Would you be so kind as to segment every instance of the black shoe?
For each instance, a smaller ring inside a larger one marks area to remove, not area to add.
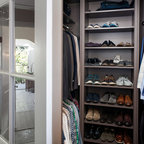
[[[100,97],[99,94],[95,93],[94,95],[93,93],[93,101],[94,103],[98,103],[100,101]]]
[[[88,95],[86,97],[86,102],[93,102],[93,93],[88,93]]]
[[[100,127],[97,127],[94,132],[93,135],[93,139],[99,139],[100,138],[103,131],[104,130]]]
[[[108,46],[111,47],[115,47],[116,46],[113,42],[109,40]]]
[[[102,47],[108,47],[109,45],[108,41],[104,41],[101,46]]]
[[[101,115],[100,121],[101,123],[105,123],[107,120],[108,116],[107,112],[108,113],[107,111],[103,111]]]
[[[86,129],[85,134],[85,138],[89,139],[92,138],[93,138],[94,130],[94,126],[92,125],[88,125],[88,127]]]
[[[112,111],[110,114],[109,112],[107,119],[107,123],[112,124],[114,122],[113,113]]]

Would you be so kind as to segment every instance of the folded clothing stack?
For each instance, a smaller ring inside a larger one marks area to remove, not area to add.
[[[64,2],[63,9],[64,7],[64,13],[68,15],[69,17],[71,14],[71,8],[68,4]]]
[[[100,9],[97,10],[105,10],[118,9],[128,8],[133,7],[133,1],[130,5],[127,0],[123,0],[119,2],[116,2],[112,1],[114,2],[110,1],[105,1],[101,3],[101,5]]]

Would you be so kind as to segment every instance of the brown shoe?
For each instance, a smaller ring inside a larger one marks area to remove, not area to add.
[[[119,144],[123,144],[123,134],[120,132],[118,132],[115,137],[115,141]]]
[[[109,83],[109,76],[107,75],[106,74],[102,82],[100,83],[104,85],[110,84]]]
[[[124,116],[124,122],[125,126],[131,126],[132,124],[132,119],[130,114],[128,113],[127,112]]]
[[[124,134],[124,144],[132,144],[132,141],[131,137],[126,134]]]
[[[119,111],[115,119],[115,123],[119,126],[123,125],[123,114],[121,110],[120,113]]]
[[[122,105],[123,105],[125,101],[124,100],[124,95],[122,94],[121,93],[117,99],[117,104]]]
[[[93,119],[94,111],[92,108],[89,108],[87,113],[86,116],[86,120],[91,121]]]
[[[125,98],[125,105],[127,106],[131,106],[132,105],[132,101],[129,95],[126,95]]]
[[[115,85],[116,84],[115,81],[114,76],[112,75],[110,76],[109,77],[109,84],[111,85]]]

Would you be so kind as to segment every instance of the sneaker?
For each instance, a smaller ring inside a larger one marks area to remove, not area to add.
[[[93,84],[93,75],[92,74],[88,74],[88,75],[85,81],[86,84]]]
[[[93,27],[96,28],[100,28],[102,27],[98,24],[94,24]]]
[[[110,76],[109,77],[109,84],[111,85],[115,85],[116,84],[115,81],[114,76],[112,75]]]
[[[133,84],[128,78],[124,78],[124,86],[132,86]]]
[[[103,28],[108,27],[110,27],[110,21],[107,22],[102,25]]]
[[[108,93],[106,93],[100,98],[100,102],[103,103],[108,103],[110,95],[110,93],[106,92]]]
[[[94,25],[92,24],[90,24],[86,27],[89,29],[93,29],[94,27]]]
[[[132,62],[130,61],[125,61],[125,66],[129,67],[133,66]]]
[[[119,27],[118,23],[115,21],[111,21],[113,22],[110,22],[109,26],[112,27]]]
[[[94,93],[93,96],[93,101],[94,103],[98,103],[100,100],[100,95],[96,93]]]
[[[112,94],[111,92],[110,97],[108,101],[109,104],[116,104],[116,96],[113,92]]]
[[[88,93],[88,95],[86,97],[86,102],[92,102],[93,100],[93,94],[92,93]]]
[[[94,75],[93,82],[93,84],[98,85],[100,85],[101,84],[98,76],[96,75]]]
[[[109,83],[109,76],[107,75],[106,74],[102,82],[100,83],[104,85],[110,84]]]
[[[120,67],[121,67],[125,66],[125,62],[124,61],[120,61],[117,65]]]
[[[105,60],[102,62],[102,66],[108,66],[110,62],[109,60]]]
[[[121,55],[116,55],[113,61],[116,65],[117,64],[121,61],[120,56]]]
[[[117,81],[116,80],[116,85],[121,86],[125,85],[124,84],[124,81],[125,77],[119,77]]]

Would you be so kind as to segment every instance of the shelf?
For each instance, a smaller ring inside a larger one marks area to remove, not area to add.
[[[122,50],[120,49],[125,50],[134,49],[134,47],[85,47],[86,50],[96,50],[94,49],[99,50],[104,50],[108,49],[115,50]]]
[[[87,124],[91,124],[104,126],[113,127],[127,129],[133,129],[133,126],[128,127],[123,125],[121,126],[119,126],[113,123],[113,124],[106,123],[102,123],[98,121],[99,122],[89,121],[85,120],[84,122]]]
[[[126,9],[120,9],[108,10],[94,11],[86,11],[85,14],[87,16],[90,18],[97,18],[108,17],[123,16],[128,16],[134,14],[134,8],[130,8]]]
[[[110,104],[96,103],[89,103],[85,102],[84,104],[89,106],[93,106],[104,107],[115,108],[128,109],[133,109],[133,106],[117,105],[117,104],[112,105]]]
[[[95,140],[96,139],[88,139],[84,138],[84,141],[88,143],[92,143],[101,144],[117,144],[115,141],[111,142],[105,141],[107,142],[104,142],[99,139]]]
[[[127,67],[123,66],[125,67],[112,66],[98,66],[90,65],[92,66],[88,65],[83,66],[86,68],[97,69],[134,69],[134,67]]]
[[[121,86],[113,85],[115,86],[105,85],[92,85],[88,84],[90,85],[86,84],[83,86],[88,87],[92,87],[105,88],[110,88],[123,89],[133,89],[135,87],[131,87]]]
[[[68,15],[63,12],[63,23],[66,24],[75,24],[75,23]]]
[[[134,30],[134,26],[129,26],[127,27],[115,27],[101,28],[95,28],[93,29],[85,28],[86,33],[87,32],[95,33],[104,32],[130,32]]]

